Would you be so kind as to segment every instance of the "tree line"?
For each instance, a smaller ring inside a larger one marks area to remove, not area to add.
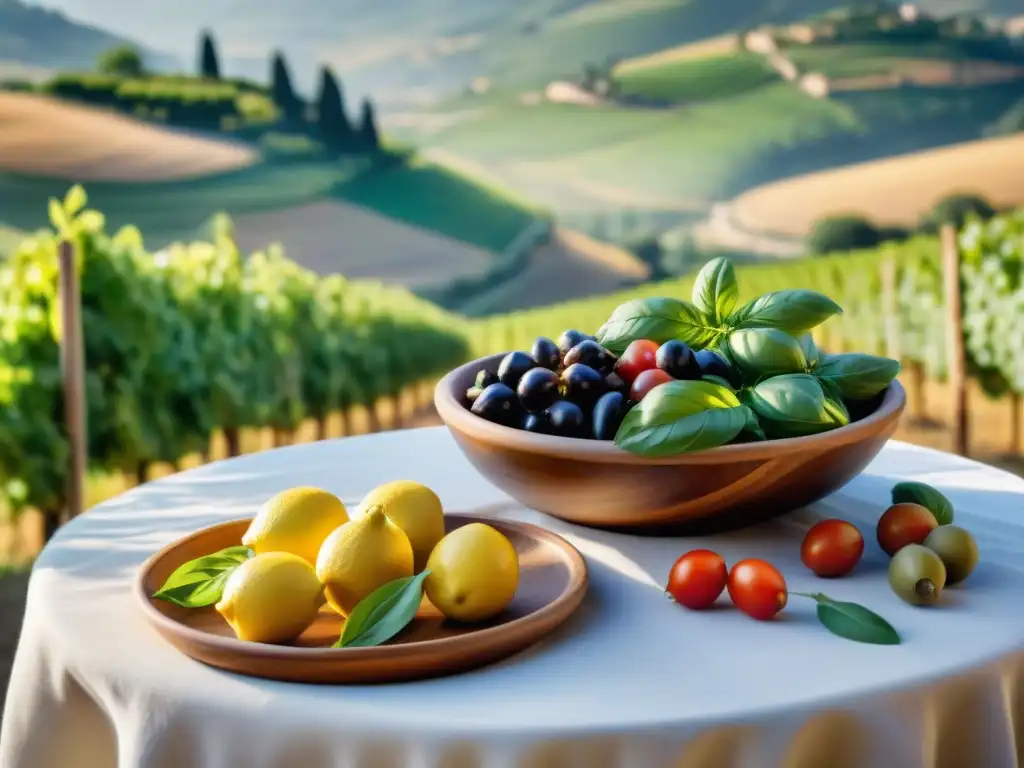
[[[270,73],[270,97],[279,110],[285,127],[297,130],[312,126],[326,148],[342,153],[373,153],[379,149],[380,143],[374,104],[368,97],[362,99],[358,120],[354,124],[348,115],[342,83],[329,65],[321,65],[318,91],[313,103],[307,103],[295,90],[284,54],[280,51],[274,51],[271,56]],[[198,73],[204,79],[221,80],[220,58],[213,33],[207,30],[201,33],[199,42]]]

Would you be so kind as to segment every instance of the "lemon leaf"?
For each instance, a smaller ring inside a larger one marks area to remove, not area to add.
[[[407,626],[415,616],[423,597],[423,581],[431,571],[425,570],[418,575],[394,580],[380,587],[357,604],[346,621],[342,636],[334,647],[338,648],[355,647],[371,647],[383,644]]]
[[[253,556],[253,551],[243,545],[224,549],[212,554],[186,562],[172,573],[153,597],[182,607],[191,608],[205,607],[214,604],[220,600],[224,585],[231,574],[240,565]]]

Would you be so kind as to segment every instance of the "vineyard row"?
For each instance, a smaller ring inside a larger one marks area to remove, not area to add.
[[[207,453],[213,431],[224,432],[229,454],[237,454],[240,431],[269,428],[286,435],[308,419],[325,425],[332,414],[394,398],[464,360],[469,352],[457,318],[401,289],[337,276],[321,278],[286,259],[278,246],[246,256],[237,249],[228,219],[218,218],[211,241],[175,245],[156,253],[147,252],[140,232],[130,227],[108,235],[101,213],[85,209],[85,192],[75,187],[63,202],[51,202],[52,230],[27,239],[0,266],[0,505],[15,513],[29,506],[57,518],[66,503],[69,443],[65,425],[60,357],[59,248],[62,241],[72,242],[78,265],[84,350],[87,451],[90,470],[139,475],[154,462],[176,463],[188,455]]]

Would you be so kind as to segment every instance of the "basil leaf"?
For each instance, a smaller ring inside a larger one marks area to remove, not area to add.
[[[680,340],[695,348],[704,348],[719,335],[718,329],[708,325],[695,306],[687,302],[669,298],[651,298],[633,300],[620,305],[597,331],[595,338],[603,346],[615,354],[621,354],[633,340],[646,339],[660,343],[676,339]]]
[[[849,415],[842,403],[828,396],[821,383],[813,376],[806,374],[788,374],[767,379],[743,394],[743,400],[754,412],[768,437],[779,438],[810,435],[830,430],[849,423]]]
[[[709,323],[717,325],[723,323],[735,306],[738,296],[738,286],[733,266],[729,258],[719,257],[706,263],[697,275],[692,291],[692,303]]]
[[[418,610],[423,598],[423,581],[429,574],[430,570],[424,570],[420,574],[395,580],[380,587],[357,604],[346,621],[342,635],[334,647],[371,647],[380,645],[392,638],[412,621]]]
[[[819,364],[821,357],[820,353],[811,334],[806,333],[798,337],[797,341],[800,345],[804,355],[806,363],[806,369],[809,371],[813,369]]]
[[[829,354],[822,358],[814,373],[820,379],[833,382],[839,389],[844,399],[868,399],[882,392],[900,372],[900,362],[888,358],[859,353]]]
[[[723,445],[736,437],[748,422],[747,410],[730,389],[706,381],[674,381],[657,386],[635,407],[627,413],[615,436],[617,446],[636,454],[651,457],[675,455]]]
[[[866,608],[856,603],[836,601],[820,593],[811,595],[817,602],[817,616],[820,623],[833,634],[857,642],[885,645],[900,645],[901,639],[898,633],[885,619]]]
[[[740,371],[746,381],[755,381],[779,374],[804,372],[807,364],[802,347],[796,339],[785,332],[774,328],[753,328],[733,331],[726,337],[723,346],[727,347],[729,357]]]
[[[907,481],[896,484],[892,490],[892,503],[915,503],[925,507],[931,511],[940,525],[948,525],[952,523],[954,518],[954,510],[951,501],[936,489],[924,483]]]
[[[185,563],[173,572],[153,597],[187,608],[199,608],[214,604],[220,600],[225,582],[238,566],[253,556],[252,550],[243,546],[235,546]]]
[[[729,408],[714,408],[662,425],[656,425],[643,429],[622,431],[621,426],[615,442],[623,449],[635,454],[648,457],[666,457],[704,450],[725,445],[737,437],[749,422],[747,406],[741,405]]]
[[[794,335],[799,335],[812,329],[830,317],[842,313],[842,309],[828,297],[814,291],[802,290],[783,290],[765,294],[743,306],[727,319],[727,324],[735,329],[744,328],[771,327],[786,331]]]

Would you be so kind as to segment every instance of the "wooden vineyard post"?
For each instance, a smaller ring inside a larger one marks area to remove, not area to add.
[[[1019,393],[1013,391],[1010,395],[1010,409],[1011,413],[1010,436],[1010,451],[1012,455],[1019,456],[1024,448],[1022,444],[1022,417],[1024,417],[1024,397]]]
[[[900,339],[901,332],[897,291],[897,273],[895,257],[890,253],[881,264],[881,278],[886,355],[891,359],[899,361],[901,358]]]
[[[961,455],[967,455],[968,433],[966,390],[966,362],[963,338],[960,277],[960,258],[955,227],[949,223],[941,228],[940,235],[941,253],[946,311],[946,325],[949,384],[953,398],[952,413],[954,451]]]
[[[84,488],[87,459],[84,347],[82,331],[80,286],[74,248],[70,242],[64,241],[59,244],[59,299],[61,311],[61,334],[60,356],[63,384],[65,421],[69,442],[67,502],[66,517],[70,519],[82,513],[84,506]]]

